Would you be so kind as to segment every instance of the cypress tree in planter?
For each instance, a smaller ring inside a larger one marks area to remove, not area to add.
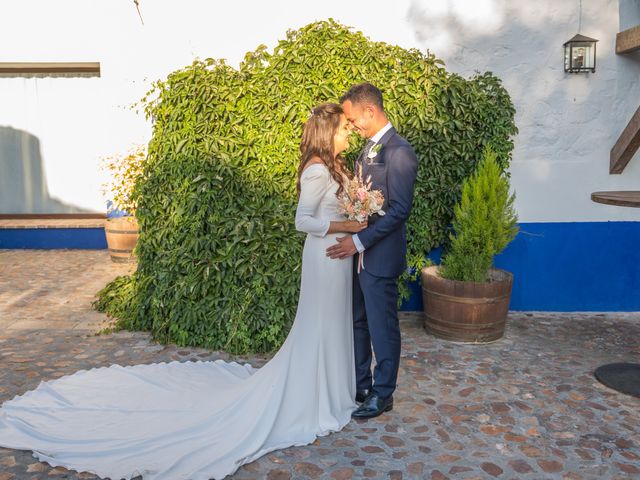
[[[503,336],[512,288],[512,273],[493,268],[493,257],[502,251],[517,234],[517,216],[513,207],[515,195],[509,193],[509,180],[501,170],[493,151],[487,148],[477,171],[464,182],[461,201],[455,207],[450,249],[444,258],[440,267],[433,266],[422,269],[423,296],[425,312],[425,329],[437,337],[449,340],[476,343],[495,341]]]

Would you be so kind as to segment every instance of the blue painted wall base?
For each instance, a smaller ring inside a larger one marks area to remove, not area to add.
[[[640,311],[640,222],[582,222],[578,223],[522,223],[517,237],[495,261],[496,266],[512,272],[514,276],[513,292],[510,306],[511,310],[546,311]],[[0,249],[107,249],[104,228],[88,228],[84,229],[0,229]],[[413,295],[401,308],[406,311],[422,311],[421,284],[415,281],[410,287]],[[430,253],[429,257],[439,264],[440,252],[439,248]]]
[[[13,229],[0,229],[0,249],[107,249],[106,239],[104,228],[46,228],[32,229],[17,228]]]
[[[640,222],[578,222],[574,223],[522,223],[517,237],[495,260],[495,265],[514,274],[514,282],[510,310],[531,311],[640,311]],[[411,311],[422,310],[421,285],[417,282],[411,286],[412,297],[401,309]],[[440,252],[434,251],[429,256],[438,263]]]

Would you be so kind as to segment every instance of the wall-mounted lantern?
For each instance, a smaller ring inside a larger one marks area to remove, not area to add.
[[[564,43],[564,69],[565,73],[579,73],[590,72],[595,73],[596,61],[596,44],[597,40],[577,33],[573,38]]]

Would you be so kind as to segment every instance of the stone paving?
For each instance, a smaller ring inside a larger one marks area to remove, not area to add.
[[[640,314],[570,314],[510,313],[506,338],[489,345],[462,345],[434,339],[424,333],[419,314],[402,314],[403,352],[394,410],[374,420],[350,423],[343,431],[317,440],[313,445],[277,451],[241,468],[232,479],[466,479],[640,479],[640,399],[620,394],[600,385],[592,376],[593,369],[604,363],[620,361],[640,362]],[[105,251],[0,251],[0,403],[35,387],[42,381],[58,378],[76,371],[116,363],[124,365],[162,361],[230,359],[225,353],[157,345],[145,333],[135,332],[95,335],[109,323],[89,306],[95,292],[115,276],[129,272],[134,266],[111,263]],[[30,452],[0,449],[0,480],[64,478],[69,479],[96,479],[95,475],[53,468],[34,459]],[[232,359],[261,366],[269,357],[236,357]]]

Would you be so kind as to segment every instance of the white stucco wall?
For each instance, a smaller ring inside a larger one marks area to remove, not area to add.
[[[313,21],[330,17],[364,32],[370,39],[431,51],[446,61],[448,69],[468,76],[476,70],[490,70],[502,77],[516,104],[519,133],[511,172],[521,221],[563,221],[640,220],[640,209],[608,207],[591,202],[588,195],[595,190],[639,189],[640,158],[636,155],[622,175],[608,175],[609,150],[640,101],[640,62],[637,57],[623,58],[614,54],[615,36],[621,23],[617,0],[583,0],[582,33],[599,39],[597,72],[592,75],[565,75],[562,69],[562,44],[577,31],[578,1],[510,2],[506,0],[398,0],[391,9],[388,2],[330,0],[319,2],[239,0],[231,2],[140,0],[145,25],[142,26],[131,0],[89,2],[82,0],[59,2],[24,0],[3,7],[3,27],[0,31],[0,61],[101,61],[102,78],[84,79],[0,79],[0,126],[23,130],[39,138],[46,187],[54,205],[65,204],[65,208],[104,211],[104,203],[98,189],[105,176],[99,169],[99,157],[125,151],[132,143],[148,141],[150,125],[127,107],[142,97],[153,81],[189,63],[196,57],[226,58],[233,66],[262,42],[272,48],[289,28],[297,28]],[[626,27],[638,22],[631,18],[638,10],[638,0],[622,0]]]
[[[460,0],[413,0],[409,16],[422,48],[429,48],[444,60],[449,70],[468,76],[476,70],[490,70],[500,77],[513,99],[517,110],[516,121],[519,130],[511,169],[513,185],[517,194],[516,205],[521,221],[581,221],[640,220],[640,209],[605,206],[590,201],[590,193],[602,190],[640,190],[640,155],[636,154],[621,175],[609,175],[609,151],[640,104],[640,61],[638,56],[619,56],[615,54],[615,38],[620,26],[618,0],[583,0],[581,34],[598,39],[596,74],[564,74],[562,44],[577,32],[579,21],[579,1],[539,0],[535,2],[516,2],[505,0],[479,0],[475,2]],[[640,23],[640,3],[636,0],[621,0],[625,28]]]

